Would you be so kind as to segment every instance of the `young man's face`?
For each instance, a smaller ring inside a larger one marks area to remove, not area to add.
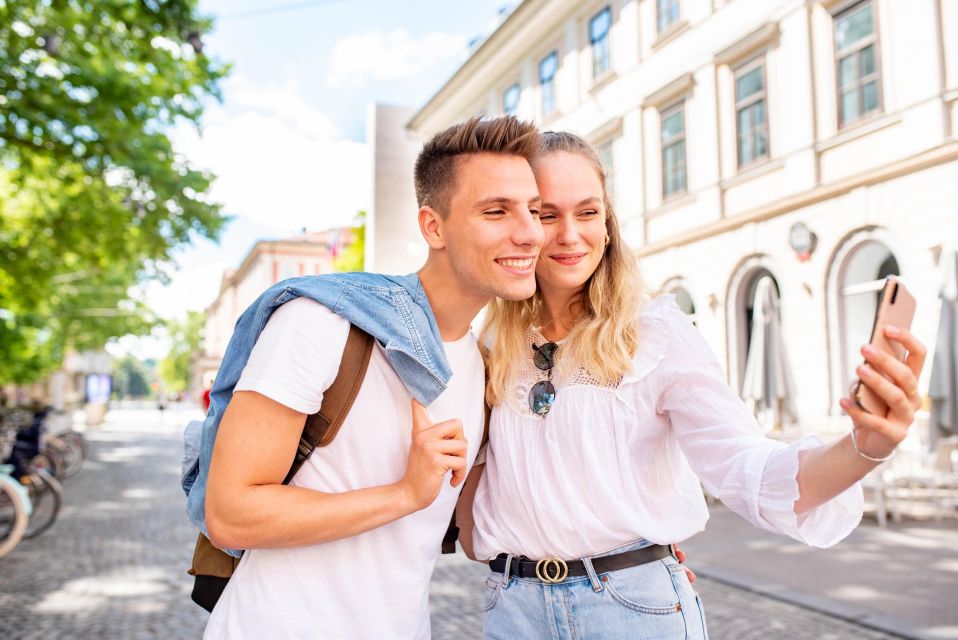
[[[540,199],[534,175],[528,162],[519,156],[483,153],[464,156],[457,161],[455,187],[449,201],[447,218],[442,222],[443,236],[451,265],[462,286],[478,296],[490,298],[494,296],[509,300],[521,300],[532,296],[535,291],[535,268],[544,233],[538,218]]]

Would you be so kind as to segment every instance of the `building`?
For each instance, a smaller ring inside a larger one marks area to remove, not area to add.
[[[762,277],[770,277],[780,298],[782,330],[795,378],[798,420],[802,430],[824,432],[841,425],[838,399],[846,393],[870,330],[877,292],[885,276],[898,273],[919,300],[914,330],[930,348],[934,346],[943,253],[958,246],[958,142],[954,134],[958,108],[958,3],[940,0],[548,0],[525,0],[471,55],[454,76],[410,119],[408,126],[420,139],[475,114],[513,113],[547,128],[582,134],[595,145],[612,178],[615,206],[629,243],[637,250],[647,285],[651,291],[675,293],[724,364],[731,385],[742,390],[755,294]],[[929,366],[920,384],[927,390]]]
[[[415,113],[414,109],[373,103],[368,109],[366,132],[368,144],[377,151],[372,156],[372,178],[373,192],[367,218],[364,270],[384,273],[403,274],[417,270],[426,260],[427,246],[419,231],[413,177],[414,163],[423,143],[404,126]]]
[[[334,260],[344,248],[353,242],[353,230],[348,227],[318,232],[304,232],[297,236],[280,240],[263,240],[256,243],[245,257],[238,269],[227,269],[222,276],[219,294],[206,310],[202,353],[195,354],[192,369],[191,393],[196,396],[210,383],[221,362],[238,317],[265,290],[281,280],[297,276],[329,273],[334,271]]]

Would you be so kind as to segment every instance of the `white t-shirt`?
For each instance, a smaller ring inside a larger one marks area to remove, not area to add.
[[[305,547],[247,550],[211,616],[204,637],[208,639],[314,638],[354,640],[429,639],[428,585],[460,488],[452,488],[446,480],[436,501],[429,507],[388,524],[353,537]],[[411,398],[377,343],[358,396],[334,441],[328,447],[317,448],[292,480],[293,485],[328,492],[343,492],[394,483],[404,475],[411,438]],[[348,334],[349,322],[314,301],[301,297],[282,306],[273,314],[256,343],[236,389],[256,391],[307,415],[319,411],[324,391],[335,379]],[[461,339],[444,345],[453,376],[446,390],[427,409],[434,422],[455,418],[463,420],[470,462],[475,456],[482,436],[484,372],[475,337],[470,333]]]
[[[514,394],[492,411],[486,465],[474,500],[474,547],[478,558],[489,559],[503,552],[535,558],[557,557],[567,559],[595,555],[642,538],[661,544],[681,542],[703,529],[709,515],[699,482],[741,516],[756,526],[788,535],[813,546],[828,547],[848,535],[860,521],[863,506],[862,489],[856,484],[826,504],[797,517],[792,507],[799,494],[796,478],[800,452],[821,443],[813,436],[789,445],[764,437],[752,414],[728,385],[713,352],[670,295],[647,303],[639,318],[639,347],[630,370],[617,386],[601,386],[584,370],[554,381],[558,392],[551,411],[543,418],[529,411],[527,397],[531,386],[547,375],[533,366],[531,344],[547,341],[531,329],[527,337],[530,346]]]

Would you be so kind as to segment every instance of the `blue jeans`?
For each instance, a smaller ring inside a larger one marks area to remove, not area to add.
[[[672,556],[625,569],[599,574],[592,569],[591,558],[583,559],[589,576],[568,578],[560,584],[550,585],[533,578],[520,578],[492,571],[486,581],[483,621],[484,637],[488,640],[615,640],[700,640],[708,638],[702,604],[689,582],[682,565]],[[645,541],[618,548],[605,555],[647,546]]]

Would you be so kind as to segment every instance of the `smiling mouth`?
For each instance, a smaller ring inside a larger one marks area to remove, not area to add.
[[[560,255],[550,256],[551,259],[563,265],[574,265],[579,263],[587,254],[582,252],[581,254],[567,255]]]
[[[529,271],[535,266],[535,258],[501,258],[496,260],[497,264],[515,272],[524,272]]]

